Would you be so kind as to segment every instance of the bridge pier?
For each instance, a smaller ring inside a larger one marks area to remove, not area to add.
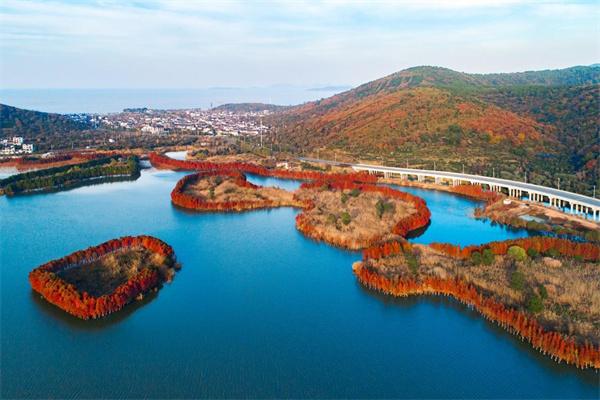
[[[547,204],[562,211],[600,222],[600,202],[594,198],[526,183],[510,181],[503,179],[440,171],[433,171],[358,164],[353,164],[352,168],[357,171],[366,171],[370,174],[382,176],[386,178],[399,177],[403,180],[408,180],[409,176],[414,177],[420,182],[430,179],[437,184],[445,182],[452,186],[457,186],[464,182],[473,185],[477,184],[492,192],[507,193],[509,197],[525,198],[532,203],[543,203],[547,200]]]

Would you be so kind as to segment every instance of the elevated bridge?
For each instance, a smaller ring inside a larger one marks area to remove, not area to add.
[[[539,203],[567,211],[585,218],[600,222],[600,199],[548,187],[527,183],[491,177],[452,172],[381,166],[365,164],[355,164],[310,158],[300,158],[301,161],[311,162],[350,167],[356,171],[362,171],[390,178],[396,177],[405,180],[411,177],[421,182],[428,180],[439,184],[444,183],[451,185],[469,184],[482,186],[485,190],[503,193],[513,198],[526,199],[531,202]]]

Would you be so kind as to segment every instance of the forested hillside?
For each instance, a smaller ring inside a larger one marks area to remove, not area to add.
[[[334,153],[352,160],[373,161],[394,165],[444,169],[492,175],[553,186],[561,179],[561,188],[591,195],[593,184],[598,185],[599,90],[600,65],[555,70],[502,74],[467,74],[436,67],[417,67],[398,72],[335,96],[288,109],[269,119],[279,142],[293,151],[314,154],[318,148],[323,155]]]
[[[27,110],[0,104],[0,137],[5,137],[15,135],[28,137],[83,130],[91,128],[87,124],[74,121],[67,116],[63,115]]]

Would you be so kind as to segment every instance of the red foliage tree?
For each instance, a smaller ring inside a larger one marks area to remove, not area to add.
[[[372,183],[377,182],[377,177],[364,172],[356,173],[326,173],[318,171],[297,171],[278,169],[269,169],[255,164],[239,162],[219,163],[197,161],[181,160],[177,160],[153,152],[149,154],[149,159],[152,165],[157,168],[194,171],[236,171],[258,175],[285,179],[306,180],[343,180]]]
[[[405,237],[411,232],[422,228],[428,225],[430,221],[431,213],[423,199],[408,193],[396,190],[386,186],[379,186],[371,184],[366,184],[356,183],[346,179],[340,178],[336,179],[321,180],[303,183],[299,189],[309,189],[318,188],[326,186],[330,189],[337,190],[351,190],[355,189],[363,192],[378,193],[385,197],[397,199],[412,204],[416,212],[402,219],[396,223],[392,229],[392,233]],[[318,240],[322,239],[304,212],[296,216],[296,225],[299,230],[308,236]],[[382,237],[373,238],[372,243],[379,241]],[[314,208],[314,204],[309,204],[306,209]]]
[[[600,348],[588,342],[577,344],[574,339],[564,336],[557,332],[545,330],[535,319],[522,312],[506,306],[490,297],[486,297],[477,291],[475,287],[458,278],[452,279],[443,279],[435,277],[428,277],[420,281],[409,279],[394,280],[380,274],[374,269],[368,266],[363,266],[354,271],[360,282],[366,286],[397,297],[404,297],[414,295],[439,295],[450,296],[463,303],[472,307],[486,318],[492,321],[528,342],[535,348],[559,362],[563,361],[581,368],[600,368]]]
[[[482,201],[491,202],[496,200],[500,197],[496,192],[484,191],[482,187],[478,185],[458,185],[450,188],[449,191],[460,195]]]
[[[493,242],[482,245],[462,247],[445,243],[434,243],[430,244],[431,247],[443,252],[452,257],[462,259],[469,258],[474,251],[480,252],[488,247],[495,255],[505,255],[511,246],[520,246],[526,250],[533,249],[541,253],[547,252],[552,249],[556,250],[560,254],[564,256],[575,257],[581,257],[585,260],[594,262],[600,260],[600,246],[592,243],[582,243],[560,238],[543,236],[537,236],[533,237]]]
[[[211,176],[217,176],[234,178],[235,184],[241,187],[256,189],[260,187],[247,181],[245,176],[237,170],[210,170],[188,175],[179,180],[171,193],[171,197],[172,203],[180,207],[201,211],[238,211],[265,208],[276,207],[278,204],[272,200],[266,199],[262,199],[242,201],[210,201],[185,193],[185,187],[199,179]]]
[[[98,318],[119,310],[140,294],[160,285],[163,279],[157,270],[145,268],[119,286],[111,293],[97,297],[89,295],[86,291],[80,292],[76,286],[66,282],[56,274],[63,269],[75,267],[85,268],[85,265],[103,256],[115,251],[126,248],[144,248],[154,253],[167,257],[172,263],[175,259],[173,249],[163,241],[150,236],[128,236],[108,241],[96,246],[81,250],[59,259],[53,260],[38,267],[29,273],[29,280],[32,288],[39,293],[47,300],[67,312],[82,319]]]

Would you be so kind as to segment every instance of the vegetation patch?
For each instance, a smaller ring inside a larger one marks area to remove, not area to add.
[[[108,181],[138,179],[140,172],[137,157],[133,156],[127,157],[112,156],[92,160],[82,163],[37,170],[10,176],[0,181],[0,191],[9,196],[32,193],[37,193],[69,189],[91,183],[98,183]]]
[[[486,317],[518,336],[557,361],[563,361],[581,368],[600,368],[600,298],[600,247],[589,243],[579,243],[557,238],[535,237],[523,239],[489,243],[481,246],[470,246],[463,249],[450,245],[412,245],[405,241],[389,241],[363,250],[363,261],[355,264],[353,269],[360,282],[370,287],[395,296],[426,295],[448,295],[474,308]],[[483,262],[484,254],[492,254],[488,262]],[[528,249],[536,249],[534,258],[529,255]],[[543,258],[540,254],[553,254]]]
[[[559,210],[536,204],[531,204],[523,201],[511,199],[510,203],[506,204],[502,201],[495,200],[487,203],[484,207],[476,209],[475,214],[476,218],[487,218],[498,223],[518,228],[523,228],[533,231],[541,232],[564,237],[580,238],[590,242],[600,243],[600,224],[590,220],[585,220],[575,215],[564,213]]]
[[[109,241],[49,262],[38,267],[29,273],[29,280],[32,288],[48,301],[69,313],[82,319],[99,318],[119,310],[134,299],[143,297],[146,292],[158,289],[163,282],[172,280],[177,266],[172,248],[160,240],[150,236],[128,236]]]
[[[299,230],[313,239],[322,240],[335,245],[351,249],[360,249],[371,245],[383,239],[388,239],[399,236],[405,236],[410,232],[427,225],[429,221],[430,213],[422,199],[387,187],[363,184],[356,184],[344,181],[317,181],[309,183],[304,183],[296,194],[296,198],[311,205],[296,217],[296,225]]]
[[[208,171],[186,176],[179,181],[171,194],[172,204],[189,209],[200,211],[214,211],[237,212],[248,210],[286,206],[299,207],[306,207],[305,203],[296,199],[292,193],[279,188],[261,187],[248,182],[242,173],[235,171]]]

